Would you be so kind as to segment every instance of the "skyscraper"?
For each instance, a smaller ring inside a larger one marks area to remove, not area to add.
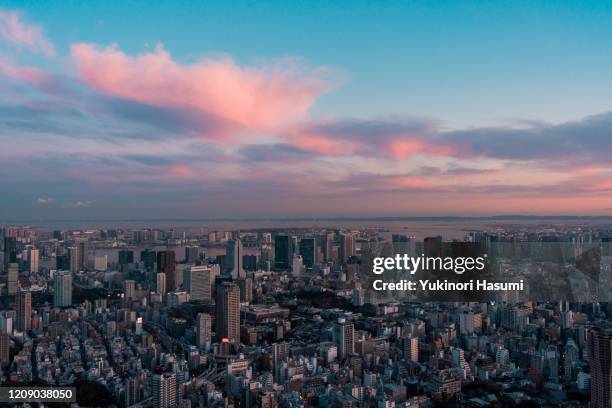
[[[19,268],[17,263],[10,263],[8,266],[7,289],[8,295],[13,295],[17,293],[18,286],[19,272]]]
[[[54,307],[66,307],[72,305],[72,277],[70,271],[57,271],[54,277]]]
[[[134,405],[140,401],[139,396],[139,382],[138,377],[132,375],[126,378],[125,383],[125,406],[128,407]]]
[[[340,235],[339,261],[339,262],[344,263],[352,256],[356,254],[355,236],[351,233],[344,233]]]
[[[353,323],[347,322],[345,318],[339,318],[337,322],[334,327],[334,336],[338,350],[338,354],[340,361],[347,357],[354,352],[354,328]]]
[[[190,295],[190,299],[196,301],[212,301],[212,288],[213,276],[212,269],[207,266],[187,266],[184,271],[183,278],[183,284],[184,288]]]
[[[275,238],[275,269],[280,270],[286,271],[290,269],[290,263],[292,259],[291,237],[284,235],[277,235]]]
[[[125,280],[124,285],[124,298],[127,299],[134,299],[135,281],[133,280]]]
[[[317,259],[316,254],[316,242],[314,238],[307,237],[309,238],[302,238],[300,241],[299,252],[302,257],[303,261],[303,265],[307,268],[311,269],[315,263]]]
[[[176,289],[176,279],[175,270],[176,266],[175,259],[175,252],[171,250],[164,251],[157,252],[157,271],[165,273],[166,277],[166,291],[172,291]]]
[[[151,385],[153,397],[153,406],[156,408],[172,408],[176,406],[176,374],[172,372],[163,372],[158,367],[155,371],[151,379]]]
[[[30,273],[37,273],[39,269],[39,250],[34,248],[30,248],[28,252],[28,259],[29,269]]]
[[[245,303],[249,303],[252,301],[253,293],[253,280],[250,278],[240,278],[236,281],[240,289],[240,298],[241,302]]]
[[[118,253],[118,263],[121,270],[123,270],[123,267],[129,264],[135,263],[134,262],[134,252],[131,250],[120,250]]]
[[[197,261],[199,253],[199,247],[197,246],[186,246],[185,249],[185,263],[189,264],[193,264]]]
[[[418,362],[419,349],[418,344],[418,338],[409,336],[403,338],[403,355],[406,360],[414,362]]]
[[[211,342],[211,334],[212,330],[211,328],[212,324],[212,320],[210,315],[205,313],[198,313],[196,319],[196,345],[201,349]]]
[[[226,251],[226,263],[227,273],[232,275],[231,276],[235,279],[244,275],[244,269],[243,271],[242,261],[243,249],[241,240],[239,239],[232,239],[227,242]]]
[[[17,292],[16,301],[16,310],[17,314],[16,329],[22,332],[26,332],[30,330],[31,326],[31,292],[23,291]]]
[[[325,262],[333,260],[332,259],[334,235],[334,233],[333,232],[330,232],[326,233],[320,237],[321,241],[321,247],[323,255],[323,256]]]
[[[156,274],[156,292],[160,294],[162,297],[162,301],[165,296],[167,291],[166,284],[166,280],[167,278],[165,273],[161,272]]]
[[[156,261],[157,255],[155,251],[147,249],[146,249],[140,252],[140,260],[143,264],[146,271],[153,271],[155,268]]]
[[[612,327],[592,327],[588,334],[588,343],[589,361],[591,373],[591,399],[590,406],[593,408],[612,408]]]
[[[0,368],[3,369],[10,364],[9,354],[10,350],[10,338],[8,334],[0,332]]]
[[[240,289],[236,284],[226,281],[220,283],[216,289],[216,333],[219,340],[228,339],[235,341],[239,341],[240,335]]]
[[[73,273],[77,273],[81,270],[80,263],[81,256],[80,255],[80,250],[79,246],[76,246],[68,248],[69,253],[70,265],[70,271]]]

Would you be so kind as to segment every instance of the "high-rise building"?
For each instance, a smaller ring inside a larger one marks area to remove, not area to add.
[[[122,267],[126,265],[134,263],[134,252],[131,250],[120,250],[118,253],[118,263],[120,267]]]
[[[590,329],[588,336],[588,345],[589,361],[591,377],[591,398],[590,407],[595,408],[612,408],[612,327],[599,327],[597,326]]]
[[[291,267],[290,263],[292,260],[292,250],[291,237],[284,235],[277,235],[275,238],[275,269],[284,271],[288,271]]]
[[[242,258],[243,266],[244,270],[247,271],[256,271],[257,269],[257,255],[252,254],[254,255],[245,254]]]
[[[176,374],[173,372],[164,372],[160,369],[156,369],[151,379],[151,384],[153,400],[153,406],[156,408],[172,408],[176,407],[177,400],[176,395]]]
[[[80,248],[79,246],[75,246],[69,248],[70,270],[73,273],[78,273],[81,269],[80,259],[82,259],[80,253]]]
[[[17,314],[16,329],[22,332],[26,332],[30,330],[31,326],[31,292],[25,291],[19,291],[16,296],[16,310]]]
[[[146,249],[140,252],[140,260],[143,264],[145,270],[151,272],[155,270],[157,255],[155,251],[148,249]]]
[[[175,290],[177,282],[176,281],[175,270],[176,266],[175,259],[175,252],[171,250],[164,251],[157,252],[157,271],[165,273],[166,277],[166,290],[171,291]]]
[[[324,261],[327,262],[332,260],[333,248],[334,237],[334,233],[330,232],[326,233],[320,237],[321,241],[321,247]]]
[[[17,263],[17,241],[15,237],[5,236],[4,239],[4,253],[3,260],[4,264],[3,266],[4,270],[7,270],[9,263]]]
[[[356,254],[355,234],[350,233],[342,233],[340,236],[339,261],[344,264],[348,259]]]
[[[219,340],[228,339],[231,341],[239,341],[240,337],[240,290],[238,286],[231,282],[223,281],[216,288],[216,333]]]
[[[240,289],[240,299],[242,303],[251,303],[253,296],[253,280],[250,278],[240,278],[236,281]]]
[[[72,305],[72,277],[70,271],[57,271],[54,277],[54,307],[66,307]]]
[[[418,362],[419,351],[418,338],[409,336],[403,338],[403,354],[405,359],[412,362]]]
[[[185,263],[190,264],[195,264],[198,259],[199,253],[199,247],[197,246],[186,246],[185,249]]]
[[[94,269],[97,271],[106,271],[108,268],[108,256],[106,255],[99,255],[94,257]]]
[[[29,269],[30,273],[37,273],[39,269],[39,250],[34,248],[30,248],[28,252],[28,261]]]
[[[207,266],[195,266],[189,265],[184,269],[183,280],[184,289],[190,294],[190,300],[197,301],[212,301],[212,286],[214,278],[212,269]]]
[[[235,279],[244,275],[244,271],[242,263],[243,249],[241,240],[239,238],[227,241],[226,250],[226,265],[227,273],[229,274]]]
[[[156,292],[160,294],[162,296],[162,300],[165,296],[167,291],[166,285],[166,282],[167,278],[165,273],[161,272],[156,274]]]
[[[7,289],[8,295],[13,295],[17,293],[18,286],[19,272],[19,267],[17,263],[10,263],[8,266]]]
[[[338,350],[338,355],[340,360],[344,359],[354,352],[354,328],[353,323],[347,322],[345,318],[339,318],[337,322],[334,327],[334,337]]]
[[[212,326],[212,319],[210,315],[205,313],[198,313],[196,320],[196,343],[197,347],[201,349],[211,342]]]
[[[10,338],[8,334],[0,332],[0,368],[3,369],[9,365],[10,363],[9,355],[10,351]]]
[[[315,238],[303,238],[300,240],[299,249],[300,255],[302,256],[303,262],[304,267],[311,269],[316,262],[317,259],[316,254],[316,242]]]
[[[133,280],[125,280],[124,283],[124,298],[127,299],[134,299],[135,291],[135,281]]]
[[[132,376],[126,377],[125,384],[125,406],[129,407],[136,404],[140,401],[139,384],[139,380],[137,376]]]

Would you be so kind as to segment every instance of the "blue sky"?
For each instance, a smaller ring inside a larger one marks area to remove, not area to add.
[[[101,44],[117,43],[126,53],[138,53],[160,41],[179,61],[189,61],[204,54],[226,53],[245,63],[288,56],[304,58],[309,64],[334,67],[346,81],[336,92],[322,97],[313,111],[316,115],[371,116],[407,113],[436,117],[450,127],[476,126],[516,119],[530,119],[560,122],[607,110],[612,89],[612,2],[548,1],[484,2],[478,1],[316,2],[198,2],[194,1],[22,2],[7,1],[5,7],[25,10],[25,16],[45,27],[47,35],[59,49],[66,51],[70,43],[86,41]]]
[[[360,215],[612,214],[612,168],[608,162],[612,151],[612,2],[475,2],[457,1],[337,2],[65,1],[5,1],[0,7],[0,143],[7,147],[0,154],[0,189],[11,192],[0,204],[0,219],[172,217],[178,213],[190,217]]]

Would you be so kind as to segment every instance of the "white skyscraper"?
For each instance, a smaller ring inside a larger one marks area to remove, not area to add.
[[[244,272],[242,263],[243,249],[241,240],[239,238],[227,241],[226,253],[227,271],[233,276],[231,277],[235,279],[244,275]]]
[[[29,269],[30,273],[37,273],[39,269],[39,250],[34,248],[30,248],[28,252],[28,257]]]
[[[161,298],[165,297],[166,291],[166,274],[162,272],[158,273],[157,272],[156,281],[156,288],[157,288],[156,292],[160,294],[163,297]]]
[[[183,278],[183,284],[185,289],[190,295],[190,300],[209,301],[212,299],[212,293],[211,289],[214,279],[213,272],[211,268],[207,266],[187,266],[184,271]]]
[[[207,346],[211,341],[211,332],[212,320],[210,315],[205,313],[198,313],[196,320],[196,345],[201,349]]]

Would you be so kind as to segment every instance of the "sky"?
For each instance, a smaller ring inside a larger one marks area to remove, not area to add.
[[[0,214],[0,220],[306,217],[367,216],[612,215],[612,2],[490,2],[446,1],[316,2],[151,2],[8,1],[0,4]]]

